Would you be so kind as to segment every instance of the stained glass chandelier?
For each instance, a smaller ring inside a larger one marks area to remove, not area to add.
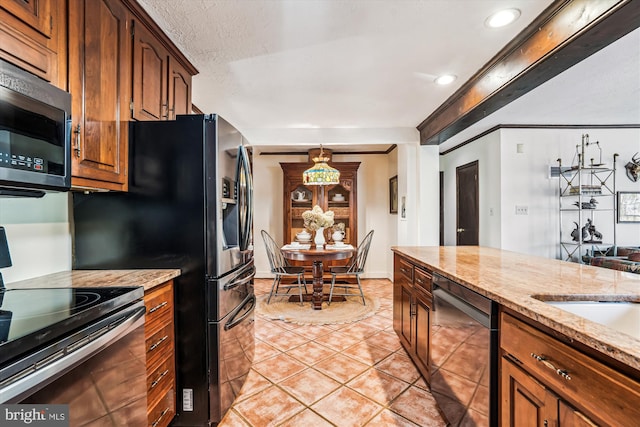
[[[303,172],[303,181],[304,185],[323,185],[338,184],[339,182],[340,172],[336,169],[328,165],[327,162],[329,158],[323,155],[322,144],[320,147],[320,153],[318,157],[313,158],[314,165]]]

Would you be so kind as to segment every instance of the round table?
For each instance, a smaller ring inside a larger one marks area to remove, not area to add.
[[[305,295],[305,301],[312,300],[312,308],[319,311],[322,307],[323,299],[328,299],[329,296],[323,294],[323,261],[340,260],[350,258],[355,251],[355,248],[348,246],[344,248],[330,249],[324,248],[320,249],[313,247],[310,249],[295,249],[287,248],[282,250],[284,257],[290,260],[301,261],[313,261],[313,295]]]

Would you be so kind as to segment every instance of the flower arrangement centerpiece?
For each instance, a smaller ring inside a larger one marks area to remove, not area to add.
[[[302,216],[305,228],[311,231],[315,231],[316,235],[314,241],[317,247],[322,247],[325,242],[324,235],[324,228],[332,227],[334,223],[334,212],[330,211],[323,212],[321,208],[317,205],[311,210],[303,212]]]

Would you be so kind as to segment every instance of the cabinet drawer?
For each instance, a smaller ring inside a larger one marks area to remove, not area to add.
[[[431,273],[426,270],[416,267],[414,270],[414,275],[415,281],[414,279],[415,284],[419,286],[423,289],[430,293],[432,292],[432,277]]]
[[[155,288],[145,294],[144,301],[146,310],[145,327],[146,337],[150,337],[159,329],[163,327],[167,322],[171,322],[173,317],[173,291],[172,280],[166,284]]]
[[[148,410],[148,425],[151,427],[166,427],[175,415],[175,391],[172,389],[166,391],[159,401]]]
[[[398,256],[395,257],[397,263],[396,268],[396,275],[400,277],[395,278],[396,281],[402,280],[406,280],[410,283],[413,283],[413,277],[414,269],[413,265],[406,260]]]
[[[173,353],[174,347],[174,327],[173,323],[169,323],[164,326],[145,340],[146,348],[146,354],[147,366],[149,370],[153,369],[157,363],[162,357]]]
[[[175,360],[172,354],[159,364],[157,368],[147,375],[147,399],[148,405],[153,405],[167,390],[175,388]]]
[[[610,425],[634,425],[640,417],[640,383],[616,371],[602,363],[523,322],[507,314],[501,313],[500,338],[501,348],[516,359],[520,366],[555,392],[595,419]]]

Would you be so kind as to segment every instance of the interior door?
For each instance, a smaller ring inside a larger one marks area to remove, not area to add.
[[[479,241],[479,219],[478,160],[456,168],[456,245],[478,245]]]

